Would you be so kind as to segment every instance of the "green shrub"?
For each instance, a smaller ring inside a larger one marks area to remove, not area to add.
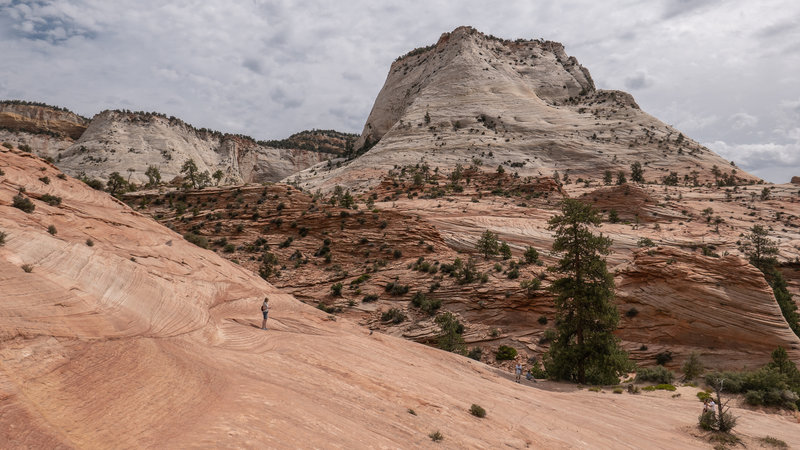
[[[769,436],[757,439],[763,444],[772,447],[779,448],[789,448],[786,442],[782,440]]]
[[[662,366],[669,362],[673,359],[672,352],[668,350],[666,351],[655,354],[656,363],[659,365],[663,365]]]
[[[27,213],[31,213],[35,210],[35,206],[32,201],[28,197],[23,197],[20,193],[19,195],[14,196],[12,202],[12,206],[13,206]]]
[[[638,315],[639,311],[634,307],[631,307],[625,314],[627,318],[632,318]]]
[[[517,355],[517,350],[509,346],[501,345],[496,353],[496,358],[498,361],[505,360],[513,360]]]
[[[627,388],[628,393],[633,394],[639,394],[640,392],[640,388],[637,386],[633,384],[629,384],[628,383]]]
[[[623,392],[623,388],[619,387],[617,387],[613,389],[613,393],[616,394],[622,394]]]
[[[641,237],[637,243],[638,248],[639,247],[654,247],[655,245],[654,241],[652,239],[645,237],[642,238]]]
[[[539,317],[537,321],[540,325],[546,325],[548,322],[548,320],[546,316],[543,315]]]
[[[669,384],[673,382],[675,377],[674,373],[662,366],[658,366],[654,367],[649,367],[639,368],[636,375],[635,382],[651,382],[663,384]]]
[[[341,296],[343,285],[343,283],[339,282],[334,284],[331,287],[331,291],[334,296]]]
[[[54,196],[49,194],[45,194],[41,196],[40,200],[46,203],[51,206],[58,206],[62,203],[62,198],[58,196]]]
[[[394,324],[399,324],[406,320],[406,315],[402,311],[397,308],[392,308],[382,314],[380,319],[384,322],[390,322]]]
[[[91,238],[87,238],[87,240],[85,242],[87,246],[92,247],[94,246],[94,242]]]
[[[526,263],[530,264],[534,263],[539,260],[539,255],[538,251],[534,248],[530,246],[528,246],[525,251],[523,255],[524,258]]]
[[[474,360],[480,361],[482,356],[482,349],[479,347],[472,347],[474,348],[470,349],[467,355],[470,358]]]
[[[223,252],[228,253],[233,253],[235,250],[235,245],[231,243],[226,243],[223,248]]]
[[[395,281],[391,282],[386,285],[385,290],[394,296],[398,296],[406,294],[409,290],[409,286],[400,284],[396,279]]]
[[[684,376],[683,380],[686,381],[692,380],[702,374],[704,370],[704,366],[696,352],[692,352],[687,360],[682,367],[682,371]]]
[[[470,413],[475,416],[479,418],[484,418],[486,415],[486,410],[482,407],[476,404],[472,404],[470,408]]]
[[[49,234],[54,235],[58,234],[57,233],[57,230],[55,226],[54,225],[50,225],[47,230]]]
[[[427,314],[431,315],[435,313],[441,306],[441,299],[431,298],[427,296],[421,292],[417,292],[411,299],[412,305],[420,309]]]
[[[643,387],[642,390],[647,391],[664,390],[671,391],[675,391],[676,387],[674,385],[663,383],[665,384],[660,384]]]
[[[710,393],[706,391],[698,391],[696,395],[701,402],[705,402],[705,400],[710,400],[712,397]]]
[[[374,302],[378,300],[378,295],[374,294],[368,294],[366,295],[365,295],[362,301],[362,302],[367,303]]]
[[[441,442],[444,438],[444,437],[441,432],[437,430],[438,431],[433,432],[428,435],[432,441],[437,442]]]
[[[3,246],[7,237],[8,236],[6,232],[4,232],[0,231],[0,246]]]
[[[202,248],[208,248],[208,241],[206,237],[190,232],[184,235],[184,239],[191,243],[192,243]]]

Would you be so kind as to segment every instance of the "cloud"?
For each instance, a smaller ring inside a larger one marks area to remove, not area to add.
[[[744,112],[740,112],[730,116],[729,120],[733,123],[734,126],[738,128],[753,127],[758,124],[759,120],[756,116],[751,115]]]
[[[625,81],[625,85],[628,89],[637,90],[645,88],[650,87],[653,83],[652,79],[646,75],[643,71],[638,71],[636,74],[626,78]]]
[[[800,141],[787,144],[766,143],[760,144],[730,144],[723,141],[706,142],[704,145],[718,153],[726,159],[735,161],[739,167],[763,177],[769,181],[781,183],[788,182],[787,174],[800,175]],[[780,176],[771,174],[776,168],[780,168]]]

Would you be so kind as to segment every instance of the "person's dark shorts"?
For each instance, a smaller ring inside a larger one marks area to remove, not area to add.
[[[263,317],[265,319],[269,318],[268,317],[268,311],[262,311]]]

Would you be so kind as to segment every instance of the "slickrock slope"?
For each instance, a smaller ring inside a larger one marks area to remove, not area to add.
[[[30,147],[31,151],[40,156],[56,158],[59,152],[65,149],[81,136],[89,124],[89,119],[85,118],[65,109],[38,103],[15,101],[0,101],[0,142],[6,142],[18,145],[26,145]]]
[[[242,268],[184,241],[181,237],[110,198],[70,178],[59,179],[57,169],[28,154],[0,148],[0,227],[7,235],[0,249],[0,343],[0,446],[6,448],[187,447],[422,447],[434,445],[427,435],[439,430],[445,447],[523,448],[614,447],[704,447],[693,430],[699,405],[691,392],[677,399],[657,394],[609,396],[553,384],[517,385],[483,364],[386,335],[372,335],[345,320],[332,321],[323,313],[298,302]],[[747,440],[769,434],[793,443],[800,440],[795,418],[738,410],[739,429]],[[269,332],[258,329],[258,306],[264,293],[270,294],[272,306]],[[28,214],[9,205],[22,186],[37,208]],[[488,410],[486,419],[474,418],[467,410],[475,402]],[[61,203],[50,205],[43,201],[45,194],[61,196]],[[58,229],[54,236],[45,231],[50,224]],[[47,185],[38,180],[43,175],[53,180]]]
[[[139,183],[147,182],[146,171],[149,166],[157,166],[164,180],[170,180],[179,175],[182,165],[189,159],[193,159],[201,172],[208,171],[211,175],[217,170],[223,170],[225,184],[248,182],[276,181],[305,168],[330,158],[333,154],[312,150],[304,150],[296,148],[275,148],[259,143],[248,137],[221,133],[202,129],[198,130],[178,119],[155,114],[105,111],[93,117],[90,125],[77,142],[64,151],[58,163],[59,167],[73,175],[83,173],[92,178],[106,179],[115,170],[127,178],[128,168],[134,169],[130,180]]]
[[[422,163],[448,170],[458,164],[468,165],[476,157],[487,170],[501,165],[524,176],[550,175],[555,171],[590,180],[601,181],[605,170],[629,170],[632,162],[641,162],[647,179],[660,179],[674,171],[681,178],[696,172],[701,183],[712,179],[712,168],[716,165],[722,173],[749,181],[758,179],[735,168],[722,158],[641,110],[629,94],[618,91],[596,90],[588,70],[566,54],[561,44],[549,41],[504,40],[485,35],[469,27],[461,27],[443,35],[435,45],[415,50],[394,62],[355,147],[366,153],[343,167],[319,173],[309,170],[291,178],[312,190],[318,188],[329,189],[336,184],[361,188],[373,185],[378,177],[394,166]]]

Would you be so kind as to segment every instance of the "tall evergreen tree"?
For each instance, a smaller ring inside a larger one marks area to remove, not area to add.
[[[643,170],[641,163],[637,161],[633,163],[630,167],[631,167],[631,181],[638,183],[644,183]]]
[[[181,169],[181,173],[185,174],[189,180],[193,188],[197,188],[197,183],[198,169],[196,164],[193,159],[188,159],[183,165]]]
[[[561,214],[550,219],[549,228],[555,232],[554,251],[562,254],[561,258],[550,270],[560,275],[551,288],[555,294],[556,320],[555,336],[544,359],[544,365],[550,377],[582,383],[603,384],[618,383],[618,377],[632,367],[627,355],[619,346],[619,341],[612,333],[618,327],[619,314],[612,302],[614,291],[613,277],[609,273],[603,256],[610,253],[611,240],[605,236],[593,234],[589,227],[601,224],[601,216],[588,205],[573,199],[567,199],[562,203]]]
[[[487,229],[482,234],[476,245],[476,249],[487,259],[491,256],[499,254],[500,244],[498,240],[498,235]]]

